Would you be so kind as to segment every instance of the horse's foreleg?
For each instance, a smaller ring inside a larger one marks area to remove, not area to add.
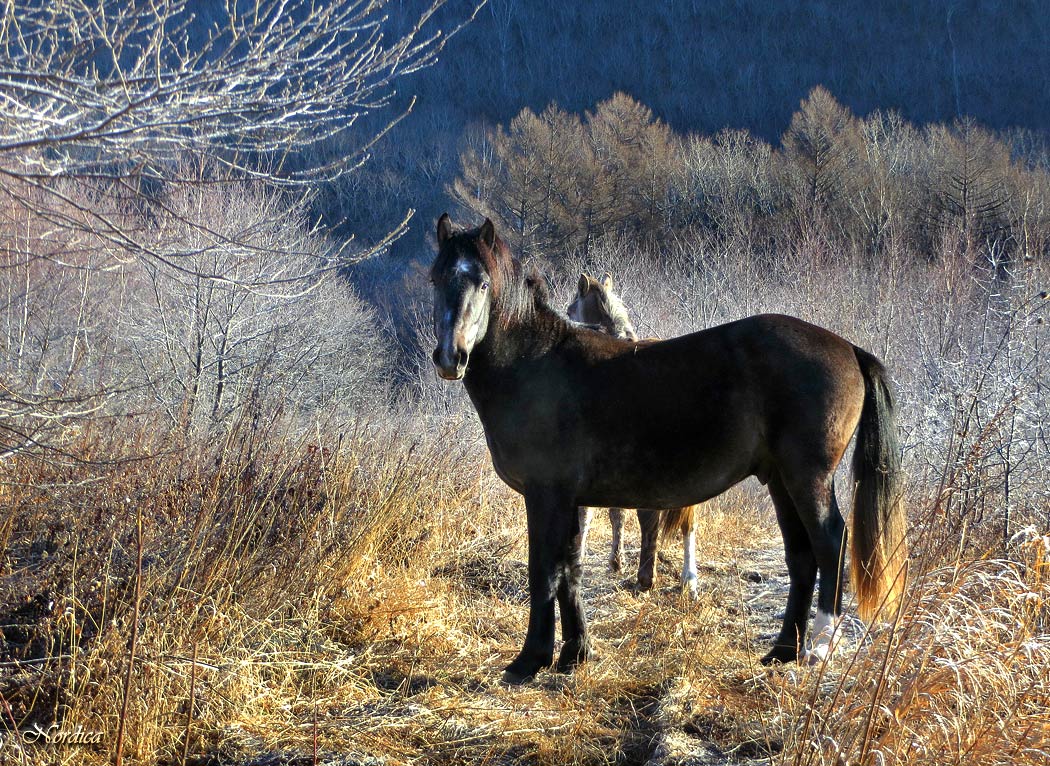
[[[557,587],[557,596],[562,626],[562,636],[564,643],[558,659],[557,667],[560,672],[569,672],[578,664],[590,656],[590,644],[581,592],[582,576],[582,567],[579,554],[580,545],[570,543],[568,556],[561,566],[562,574]],[[570,530],[570,539],[576,539],[584,532],[578,527]]]
[[[608,563],[610,571],[619,572],[622,570],[623,555],[623,528],[624,510],[621,508],[609,508],[609,514],[612,531],[612,540],[610,556]]]
[[[638,590],[646,591],[651,589],[654,584],[658,542],[664,511],[644,509],[637,509],[637,515],[641,532],[641,545],[637,578]]]
[[[537,671],[553,663],[555,616],[555,598],[568,561],[578,546],[579,515],[575,506],[556,493],[542,490],[526,493],[530,611],[526,635],[522,650],[504,672],[504,680],[513,683],[522,683],[532,678]]]

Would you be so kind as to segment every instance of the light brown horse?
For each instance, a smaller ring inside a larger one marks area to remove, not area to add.
[[[679,509],[668,510],[636,509],[641,534],[641,543],[637,576],[637,586],[642,591],[651,589],[655,581],[656,558],[659,538],[677,532],[682,535],[683,563],[681,578],[682,589],[696,596],[698,579],[695,556],[695,506],[687,506]],[[612,276],[607,274],[599,281],[584,273],[580,277],[576,294],[567,309],[567,314],[573,321],[598,328],[614,337],[634,341],[639,340],[626,308],[614,289]],[[618,572],[622,569],[624,509],[613,507],[608,509],[612,528],[612,545],[609,560],[610,570]],[[587,534],[593,509],[584,507],[581,511],[581,555],[585,552]]]
[[[804,655],[810,607],[819,576],[817,634],[832,627],[841,610],[845,526],[834,495],[833,474],[855,432],[857,444],[853,459],[855,489],[851,539],[853,584],[861,617],[871,618],[900,597],[906,558],[895,417],[886,369],[874,356],[827,330],[781,314],[756,316],[665,341],[641,345],[576,325],[550,307],[542,277],[525,275],[487,219],[479,228],[457,232],[446,213],[437,224],[438,255],[432,267],[436,348],[432,357],[441,378],[463,381],[483,426],[495,470],[506,483],[524,496],[527,516],[530,611],[524,645],[503,676],[520,683],[554,662],[556,601],[561,615],[563,645],[556,666],[566,672],[590,654],[590,644],[580,589],[579,506],[672,508],[703,502],[751,475],[768,485],[783,537],[790,584],[783,626],[764,662],[793,661]]]

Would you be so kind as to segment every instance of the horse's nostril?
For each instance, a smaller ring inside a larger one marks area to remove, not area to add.
[[[468,353],[459,349],[456,353],[456,364],[457,368],[461,369],[466,367],[468,359]]]

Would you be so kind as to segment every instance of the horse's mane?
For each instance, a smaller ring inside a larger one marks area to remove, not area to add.
[[[605,292],[605,305],[608,310],[608,314],[611,327],[611,334],[616,337],[637,340],[637,333],[630,319],[625,305],[619,296],[610,289]]]
[[[559,312],[551,305],[546,280],[535,267],[527,269],[513,256],[509,248],[497,235],[492,248],[488,248],[481,239],[477,239],[477,250],[491,278],[494,291],[493,304],[499,322],[505,326],[528,323],[540,314],[560,318]]]
[[[461,251],[475,252],[490,277],[493,311],[498,322],[504,326],[530,323],[539,315],[548,315],[552,318],[565,321],[551,303],[545,278],[534,268],[526,270],[499,236],[495,234],[492,246],[488,246],[481,235],[481,227],[454,233],[452,246],[442,250],[435,261],[432,271],[437,274],[448,268]]]

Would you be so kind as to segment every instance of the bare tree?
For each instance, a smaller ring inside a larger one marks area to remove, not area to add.
[[[936,234],[956,238],[961,252],[970,254],[1007,244],[1014,245],[1008,214],[1007,181],[1012,163],[1008,146],[969,119],[961,119],[951,126],[934,126],[929,129],[927,154],[933,167],[928,177],[933,180],[933,187],[929,192],[930,203],[925,212],[928,224]]]
[[[384,0],[316,3],[305,0],[265,0],[255,4],[231,2],[210,25],[196,18],[194,3],[183,0],[122,4],[100,1],[58,0],[49,3],[13,2],[6,5],[0,38],[5,64],[0,70],[0,100],[4,105],[0,126],[0,190],[18,200],[27,200],[27,186],[72,203],[52,181],[59,178],[90,182],[99,193],[136,201],[148,196],[153,184],[177,181],[172,171],[188,159],[206,158],[215,165],[215,180],[250,177],[286,186],[328,182],[354,170],[365,160],[377,136],[355,138],[356,150],[314,165],[318,147],[355,129],[358,120],[390,104],[396,79],[430,64],[450,36],[424,29],[444,0],[434,0],[404,35],[388,41]],[[180,251],[171,252],[89,207],[84,209],[92,230],[133,251],[179,269]],[[37,214],[53,216],[59,224],[70,222],[34,197]]]
[[[844,218],[843,211],[855,185],[860,145],[859,123],[850,111],[837,102],[826,89],[818,86],[812,90],[793,117],[792,122],[782,138],[784,183],[797,224],[803,233],[824,232],[841,225]]]
[[[252,4],[238,0],[205,8],[189,0],[114,3],[103,0],[13,0],[3,7],[0,33],[0,289],[4,294],[0,384],[0,449],[6,453],[59,444],[69,425],[137,386],[177,420],[170,396],[159,396],[161,378],[181,390],[181,408],[208,410],[213,419],[242,399],[248,368],[257,372],[264,339],[276,360],[288,351],[273,339],[293,337],[302,317],[288,310],[308,311],[307,294],[334,296],[327,278],[402,234],[407,217],[373,248],[319,246],[278,233],[300,231],[306,201],[319,185],[355,172],[374,144],[404,113],[394,113],[380,123],[374,115],[391,105],[398,79],[432,63],[451,35],[433,28],[433,17],[445,0],[435,0],[393,36],[386,0],[261,0]],[[238,188],[251,180],[255,194],[269,195],[272,232],[261,237],[258,217],[230,208],[220,221],[203,213],[221,197],[202,193],[203,187]],[[136,353],[112,327],[114,320],[143,322],[140,287],[151,285],[156,320],[168,328],[148,340],[147,323],[131,327],[169,359],[165,377],[151,367],[159,354]],[[332,158],[319,149],[334,141],[354,148]],[[250,364],[237,356],[251,347]]]
[[[774,154],[770,145],[745,131],[726,129],[712,138],[694,136],[689,139],[685,156],[690,202],[695,211],[688,216],[727,236],[753,237],[762,220],[772,216],[778,190],[774,181]]]
[[[305,412],[320,409],[346,411],[383,393],[385,358],[378,324],[334,272],[302,279],[330,245],[315,231],[303,224],[301,204],[289,210],[286,200],[266,186],[255,182],[238,187],[177,186],[162,198],[166,216],[154,218],[155,227],[183,240],[186,249],[199,251],[186,271],[167,270],[147,260],[131,264],[118,338],[126,345],[126,366],[120,377],[133,383],[143,407],[160,411],[172,427],[215,428],[243,414],[246,408]],[[235,221],[244,238],[240,244],[218,247],[206,238],[209,231],[219,240],[227,221]],[[224,273],[227,280],[208,279],[201,273]],[[241,283],[266,284],[265,288],[245,289]]]

